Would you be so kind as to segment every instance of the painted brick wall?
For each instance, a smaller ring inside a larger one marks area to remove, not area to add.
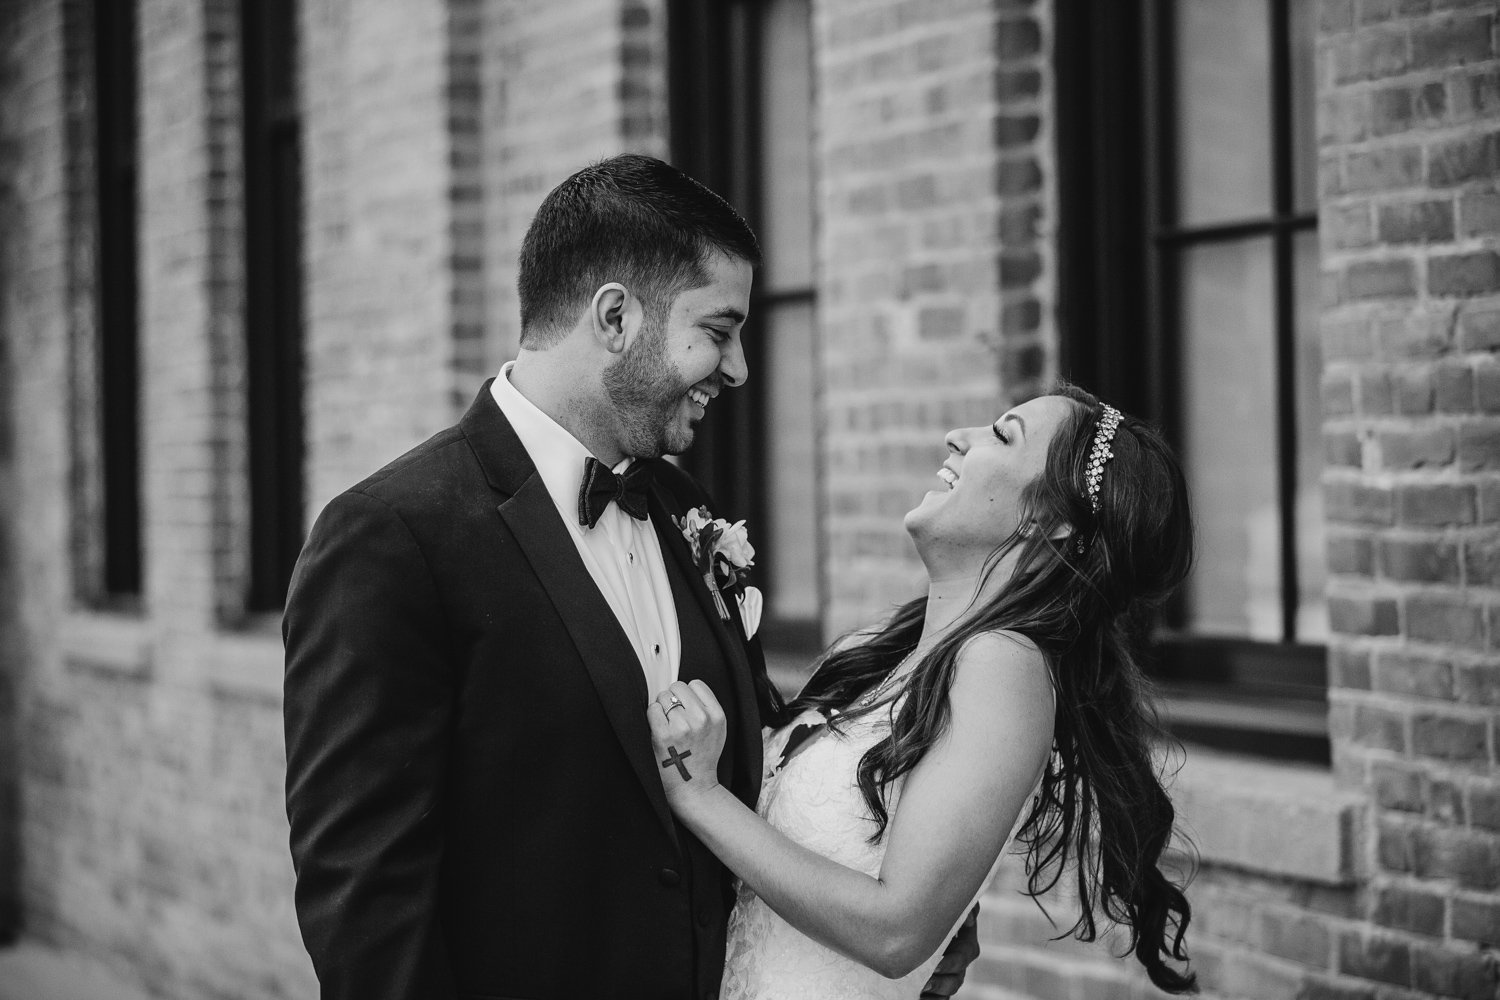
[[[47,899],[49,874],[30,841],[48,838],[64,812],[47,801],[58,784],[47,771],[48,746],[31,740],[38,682],[57,655],[47,647],[72,586],[62,557],[68,535],[66,519],[68,423],[64,407],[68,345],[65,123],[64,119],[63,6],[36,2],[9,6],[5,15],[5,87],[0,92],[0,123],[7,152],[9,207],[3,251],[3,329],[9,373],[8,420],[15,443],[13,488],[6,498],[13,543],[7,564],[18,568],[26,581],[6,607],[7,671],[14,698],[14,732],[19,742],[17,811],[4,818],[18,840],[24,863],[18,874],[26,922],[31,923],[34,902]],[[45,904],[35,919],[48,921]]]
[[[10,615],[0,611],[0,941],[8,941],[17,930],[20,913],[19,884],[19,781],[18,696],[20,649],[15,622]],[[14,4],[0,8],[0,232],[17,232],[22,215],[15,183],[20,157],[13,132],[5,127],[14,108],[5,96],[22,73],[17,42],[22,21]],[[18,488],[14,470],[15,440],[10,406],[0,405],[0,510],[16,510]],[[0,608],[11,609],[17,602],[16,545],[17,527],[7,519],[0,523]],[[11,241],[0,241],[0,323],[7,314],[17,261]],[[9,400],[13,393],[12,349],[8,339],[0,334],[0,400]]]
[[[990,422],[1005,398],[1026,394],[1049,367],[1051,264],[1043,237],[1053,224],[1049,170],[1047,4],[1031,2],[828,0],[814,5],[815,92],[818,104],[818,288],[825,497],[822,527],[830,582],[824,629],[832,636],[914,595],[924,576],[900,522],[944,458],[943,433],[952,427]]]
[[[453,75],[467,72],[450,61],[448,3],[366,4],[351,0],[307,0],[301,7],[304,84],[304,158],[309,518],[337,493],[449,422],[455,295],[453,186],[465,189],[468,176],[452,169],[455,145],[450,131],[448,89]],[[473,18],[466,3],[453,7],[456,16]]]
[[[1500,691],[1500,363],[1500,70],[1496,6],[1491,2],[1342,2],[1323,3],[1319,43],[1322,248],[1324,264],[1325,429],[1330,466],[1325,482],[1330,524],[1332,724],[1337,777],[1367,797],[1371,814],[1360,845],[1369,880],[1352,924],[1338,925],[1327,996],[1366,997],[1381,983],[1427,995],[1492,997],[1500,932],[1500,771],[1497,767],[1496,722]]]
[[[0,431],[0,494],[15,543],[3,565],[23,569],[24,589],[0,577],[0,724],[0,806],[0,926],[12,880],[20,883],[26,934],[88,954],[163,997],[303,998],[317,993],[291,905],[279,688],[282,655],[276,623],[243,614],[247,533],[237,11],[235,0],[142,0],[140,252],[145,592],[141,614],[103,613],[71,599],[97,537],[70,522],[93,509],[98,478],[78,473],[92,460],[90,123],[87,26],[79,0],[28,0],[0,9],[0,212],[4,213],[0,371],[12,393]],[[659,10],[636,0],[586,6],[512,4],[502,32],[479,0],[390,4],[309,0],[300,5],[309,511],[450,420],[498,358],[485,298],[492,271],[487,208],[519,172],[489,155],[507,141],[549,172],[542,189],[585,160],[632,145],[660,152],[665,124]],[[484,82],[511,74],[531,82],[514,122],[499,112]],[[550,38],[526,77],[486,38]],[[560,76],[556,69],[582,50],[597,55],[594,75]],[[599,128],[585,149],[562,142],[584,121]],[[541,195],[521,189],[506,205],[517,217]],[[10,878],[13,838],[24,861],[17,879]],[[13,738],[21,748],[13,770],[7,748]]]
[[[27,98],[11,121],[23,123],[16,258],[5,273],[24,293],[7,301],[5,331],[11,348],[26,344],[26,380],[16,382],[17,468],[25,489],[15,512],[20,563],[28,568],[21,606],[19,716],[22,756],[20,824],[26,933],[89,953],[166,996],[306,995],[312,983],[292,918],[280,790],[280,726],[276,706],[261,693],[229,693],[214,681],[226,651],[221,626],[242,592],[243,461],[239,236],[237,17],[229,0],[148,0],[141,5],[140,309],[146,614],[105,614],[74,605],[71,560],[79,534],[67,521],[86,505],[69,504],[76,462],[94,454],[72,446],[93,432],[70,421],[94,390],[76,363],[93,331],[89,283],[93,227],[80,227],[79,160],[87,164],[89,82],[78,66],[90,49],[81,3],[25,3],[19,63],[31,83],[6,87],[7,99]],[[249,641],[275,670],[275,635]]]
[[[667,157],[665,5],[663,0],[582,0],[544,5],[519,0],[500,0],[485,5],[484,34],[487,51],[483,81],[486,104],[485,156],[486,336],[478,373],[486,378],[515,355],[519,341],[519,309],[514,282],[520,243],[540,201],[557,183],[590,161],[628,151]],[[459,391],[466,406],[475,391],[471,385]]]

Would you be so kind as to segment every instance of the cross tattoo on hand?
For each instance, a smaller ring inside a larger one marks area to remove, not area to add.
[[[659,762],[664,770],[675,765],[684,781],[691,781],[692,778],[684,762],[687,757],[691,756],[691,750],[679,754],[674,746],[668,746],[668,759]]]

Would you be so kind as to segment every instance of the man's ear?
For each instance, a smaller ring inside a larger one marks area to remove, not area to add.
[[[640,300],[618,282],[611,282],[599,287],[590,303],[589,316],[591,330],[596,341],[607,351],[614,354],[622,353],[634,340],[641,327],[644,313]]]

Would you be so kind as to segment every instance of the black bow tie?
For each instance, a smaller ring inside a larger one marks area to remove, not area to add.
[[[610,502],[615,502],[626,513],[640,521],[648,518],[647,494],[652,478],[650,467],[646,462],[634,461],[622,475],[617,475],[605,464],[591,456],[585,459],[583,475],[579,493],[579,523],[590,528],[595,526]]]

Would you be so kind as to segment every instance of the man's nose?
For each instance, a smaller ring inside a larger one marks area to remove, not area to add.
[[[728,340],[722,349],[719,370],[727,385],[737,387],[743,385],[748,377],[748,369],[742,347],[738,335]]]

